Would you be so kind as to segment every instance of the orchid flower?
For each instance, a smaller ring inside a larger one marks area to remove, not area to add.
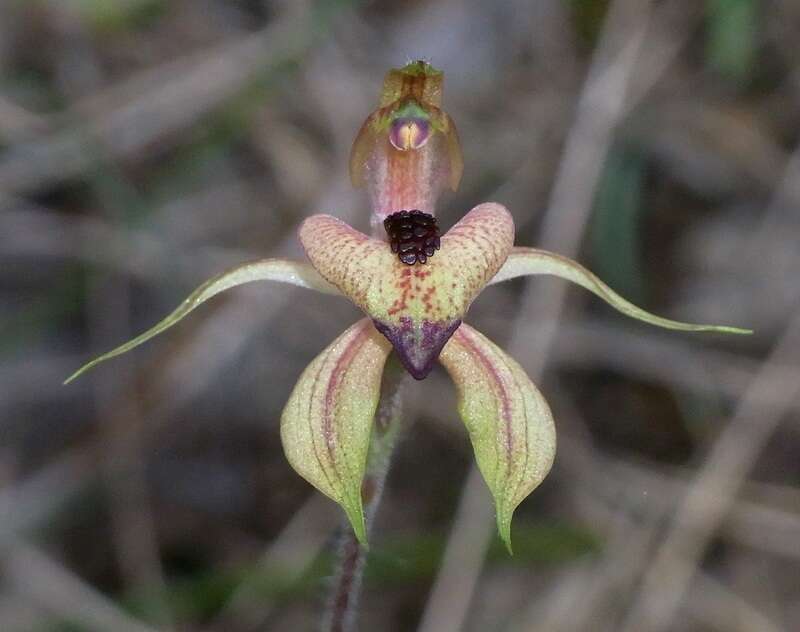
[[[476,206],[442,236],[434,215],[436,199],[445,188],[456,190],[463,170],[456,127],[441,107],[443,74],[421,60],[387,73],[379,107],[366,119],[355,141],[350,164],[354,186],[366,185],[371,196],[373,235],[369,237],[330,215],[314,215],[303,222],[297,234],[310,262],[266,259],[237,266],[202,284],[176,310],[146,332],[83,366],[68,379],[67,383],[99,363],[129,351],[177,323],[198,306],[226,289],[254,281],[278,281],[348,298],[367,315],[341,334],[303,371],[281,415],[281,438],[288,461],[303,478],[342,506],[360,542],[367,542],[361,490],[385,362],[392,349],[415,380],[425,379],[438,359],[453,380],[458,394],[458,411],[469,434],[479,468],[494,499],[499,534],[510,550],[510,527],[513,510],[540,484],[552,466],[557,441],[549,405],[518,363],[482,334],[463,322],[470,305],[487,285],[526,275],[553,275],[577,283],[628,316],[671,330],[750,333],[734,327],[689,324],[658,317],[630,304],[577,262],[544,250],[514,246],[514,224],[511,214],[500,204],[486,203]]]

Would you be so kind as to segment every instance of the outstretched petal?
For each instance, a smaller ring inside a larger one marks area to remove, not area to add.
[[[324,278],[335,286],[373,319],[376,328],[391,341],[405,367],[417,380],[426,377],[444,345],[460,323],[473,300],[501,267],[513,245],[513,220],[505,208],[497,204],[488,203],[477,206],[441,238],[441,249],[424,264],[406,265],[392,252],[387,242],[366,236],[338,219],[325,215],[312,216],[301,225],[299,233],[300,240],[312,264]]]
[[[281,437],[286,457],[294,469],[311,484],[343,507],[359,541],[366,545],[366,532],[361,493],[373,419],[379,399],[382,373],[391,345],[376,332],[369,319],[363,319],[348,329],[319,355],[303,372],[290,397],[281,417]]]
[[[199,287],[170,314],[150,329],[133,339],[84,365],[72,374],[64,383],[67,384],[98,364],[133,349],[174,325],[201,304],[223,291],[239,285],[255,281],[278,281],[331,294],[339,294],[338,290],[326,281],[309,264],[279,259],[266,259],[237,266],[207,281]]]
[[[708,331],[737,334],[751,334],[752,330],[729,326],[685,323],[660,317],[643,310],[620,296],[604,283],[595,275],[578,263],[566,257],[548,251],[532,248],[514,247],[503,266],[490,282],[494,284],[524,275],[553,275],[573,282],[590,291],[627,316],[664,328],[685,331]]]
[[[466,324],[461,324],[444,348],[439,358],[454,381],[458,392],[458,410],[470,436],[478,466],[494,498],[499,534],[511,552],[510,529],[513,511],[541,482],[550,470],[555,454],[556,439],[553,419],[547,403],[521,367],[503,351],[484,336]]]

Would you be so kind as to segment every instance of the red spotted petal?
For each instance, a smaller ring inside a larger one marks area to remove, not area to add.
[[[408,371],[418,380],[426,377],[443,346],[458,327],[471,303],[502,266],[513,245],[513,219],[502,205],[487,203],[476,207],[442,237],[440,250],[425,263],[411,266],[401,263],[386,242],[366,236],[337,219],[326,215],[313,216],[304,222],[299,231],[300,240],[312,264],[325,279],[335,286],[373,319],[376,328],[391,341]]]

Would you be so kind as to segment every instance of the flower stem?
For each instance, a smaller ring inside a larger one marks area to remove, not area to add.
[[[365,558],[365,551],[348,527],[340,546],[338,567],[322,627],[323,632],[346,632],[353,629]]]
[[[370,533],[376,511],[380,502],[393,451],[400,433],[402,389],[407,374],[393,353],[389,358],[384,371],[380,401],[375,417],[367,468],[362,486],[362,495],[364,500],[367,534]],[[345,521],[344,534],[340,543],[338,564],[321,628],[323,632],[348,632],[354,628],[367,549],[358,542],[352,529]]]

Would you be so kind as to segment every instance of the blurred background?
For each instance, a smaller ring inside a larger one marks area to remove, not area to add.
[[[753,337],[667,332],[627,319],[579,289],[548,279],[519,280],[489,288],[470,310],[469,322],[506,348],[539,384],[553,408],[560,446],[553,472],[515,514],[515,555],[509,558],[496,537],[489,494],[472,467],[472,451],[456,413],[454,388],[441,370],[409,388],[406,423],[372,539],[360,615],[362,631],[772,631],[796,629],[800,618],[800,312],[800,53],[800,4],[794,0],[540,0],[534,1],[4,0],[0,4],[0,628],[5,632],[237,632],[316,629],[331,575],[341,514],[290,469],[279,446],[278,420],[291,388],[305,365],[358,315],[349,302],[282,285],[245,286],[210,302],[166,335],[63,388],[61,381],[83,362],[154,324],[203,280],[238,262],[265,256],[301,257],[294,229],[307,215],[326,211],[368,230],[368,199],[349,185],[346,160],[358,126],[375,105],[385,70],[422,57],[446,72],[445,106],[459,127],[466,167],[461,189],[440,200],[441,223],[447,228],[474,205],[490,199],[507,205],[518,224],[517,244],[545,247],[578,258],[630,300],[673,319],[753,327]]]

